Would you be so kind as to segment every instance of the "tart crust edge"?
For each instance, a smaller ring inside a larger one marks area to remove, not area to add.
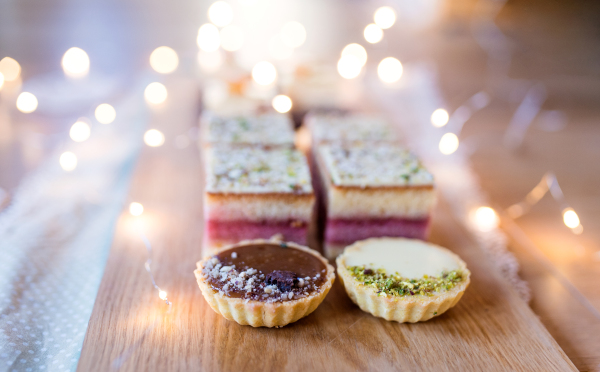
[[[312,313],[323,301],[332,287],[335,279],[335,269],[319,253],[309,248],[291,242],[285,243],[289,249],[298,249],[313,255],[325,265],[327,270],[326,279],[317,292],[301,299],[279,302],[268,303],[260,301],[229,297],[223,295],[211,288],[201,275],[204,264],[211,256],[206,257],[202,260],[197,262],[197,268],[194,272],[199,287],[205,299],[213,310],[227,319],[234,321],[241,325],[249,325],[253,327],[281,327],[294,322]],[[248,240],[222,248],[221,251],[252,244],[278,244],[272,240],[257,239],[259,240]]]
[[[463,274],[464,280],[448,291],[430,296],[418,295],[407,297],[378,296],[374,290],[356,281],[350,274],[345,265],[345,255],[341,254],[336,260],[338,276],[351,300],[362,310],[375,316],[383,318],[389,321],[394,321],[402,323],[414,323],[428,320],[445,312],[459,302],[470,283],[470,272],[467,268],[465,262],[457,255],[445,248],[429,243],[424,243],[446,252],[456,259]],[[345,249],[357,247],[377,238],[371,238],[350,245]]]

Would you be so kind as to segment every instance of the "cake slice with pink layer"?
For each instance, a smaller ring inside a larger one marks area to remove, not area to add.
[[[205,254],[212,254],[224,246],[248,239],[268,239],[277,234],[284,240],[306,245],[308,228],[312,216],[315,198],[313,192],[308,164],[303,154],[292,148],[234,147],[223,145],[214,145],[205,150],[205,165],[206,183],[204,208],[205,228]]]
[[[433,177],[421,164],[413,154],[397,145],[389,143],[364,144],[323,144],[316,147],[316,162],[321,184],[319,190],[326,208],[324,243],[325,254],[331,258],[337,256],[344,247],[356,241],[373,237],[403,237],[423,239],[427,236],[431,212],[436,200]]]

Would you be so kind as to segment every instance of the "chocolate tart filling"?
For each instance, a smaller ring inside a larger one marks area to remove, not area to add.
[[[229,297],[268,302],[288,301],[303,298],[320,291],[320,287],[326,282],[327,266],[316,256],[298,249],[289,247],[284,243],[266,243],[237,247],[223,251],[209,259],[204,266],[202,273],[211,288]]]

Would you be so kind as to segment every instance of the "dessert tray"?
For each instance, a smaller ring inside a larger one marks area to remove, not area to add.
[[[206,242],[202,216],[214,217],[214,208],[227,209],[227,203],[213,198],[207,212],[206,199],[200,191],[213,180],[215,196],[235,184],[217,182],[213,171],[198,157],[188,157],[183,163],[181,154],[170,153],[165,160],[143,153],[139,168],[152,170],[135,179],[132,193],[141,190],[149,197],[168,206],[169,219],[160,222],[166,232],[155,238],[155,276],[169,292],[173,306],[167,310],[148,287],[143,266],[144,252],[137,249],[126,224],[119,224],[104,276],[90,321],[79,365],[81,371],[118,369],[122,371],[158,370],[204,370],[219,371],[242,370],[325,370],[329,371],[366,370],[388,371],[393,370],[487,371],[498,370],[529,371],[564,371],[576,369],[527,304],[522,300],[486,254],[453,215],[443,198],[431,203],[432,182],[429,175],[410,154],[398,155],[407,166],[405,173],[392,183],[394,193],[423,192],[421,203],[390,217],[426,224],[429,231],[428,241],[448,249],[460,265],[467,264],[466,285],[457,289],[456,298],[437,309],[417,323],[402,323],[386,320],[362,310],[361,300],[353,301],[345,288],[348,278],[336,277],[332,284],[322,281],[325,294],[320,305],[311,308],[283,327],[250,327],[252,319],[235,320],[236,310],[224,305],[220,298],[205,299],[192,273],[206,269],[207,276],[218,265],[232,267],[240,251],[234,249],[219,259],[211,261],[209,253],[201,256],[199,248]],[[329,248],[321,246],[318,229],[307,228],[305,224],[290,224],[306,233],[306,244],[327,254]],[[328,185],[317,191],[303,184],[279,197],[292,199],[322,192]],[[317,154],[307,154],[312,168],[319,167],[322,173],[335,172],[343,174],[326,160],[316,165]],[[350,141],[335,142],[328,138],[316,142],[326,151],[334,146],[346,146]],[[294,182],[301,180],[304,169],[292,166]],[[277,294],[279,299],[285,294],[293,301],[303,293],[291,291]],[[275,146],[267,150],[291,154],[288,146]],[[368,192],[373,185],[359,185],[356,192]],[[252,197],[263,196],[259,189],[252,189]],[[423,231],[420,224],[414,235],[419,238]],[[255,209],[251,208],[246,215],[250,221]],[[323,266],[324,274],[329,278],[329,267]],[[243,202],[231,211],[244,209]],[[296,155],[292,153],[290,163],[294,165]],[[270,197],[280,190],[268,190]],[[371,273],[362,267],[361,275]],[[245,306],[241,299],[235,306]],[[238,178],[230,174],[226,180]]]

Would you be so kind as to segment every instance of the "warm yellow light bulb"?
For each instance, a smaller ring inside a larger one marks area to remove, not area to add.
[[[220,35],[221,45],[224,50],[232,52],[238,50],[243,46],[244,40],[244,34],[243,30],[239,27],[235,25],[231,25],[224,28],[220,31]]]
[[[165,137],[163,133],[155,129],[151,129],[147,131],[146,131],[144,135],[144,141],[148,146],[153,147],[159,147],[163,145],[165,141]]]
[[[167,299],[167,292],[162,290],[160,290],[159,293],[159,298],[164,301],[165,300]]]
[[[277,76],[277,72],[275,68],[271,62],[263,61],[256,64],[252,70],[252,76],[255,82],[261,85],[269,85],[276,81]]]
[[[157,72],[164,74],[168,74],[174,72],[177,68],[179,63],[179,59],[177,53],[171,48],[166,46],[162,46],[157,48],[151,53],[149,61],[152,68]]]
[[[73,170],[77,167],[77,157],[74,153],[70,152],[65,152],[63,153],[62,153],[59,159],[59,163],[63,170],[69,172]]]
[[[572,229],[576,228],[580,225],[580,221],[578,216],[576,212],[572,209],[568,208],[563,211],[563,221],[566,226]]]
[[[357,77],[360,73],[362,68],[362,64],[360,59],[354,55],[345,55],[340,58],[337,65],[338,72],[343,78],[348,79],[352,79]]]
[[[384,6],[377,9],[374,15],[374,23],[382,29],[387,29],[391,27],[395,23],[396,19],[396,13],[392,8],[388,6]]]
[[[4,80],[8,81],[12,81],[16,80],[19,76],[21,71],[21,67],[18,62],[14,59],[9,57],[4,57],[0,62],[0,73],[3,73]]]
[[[33,112],[37,109],[38,103],[38,99],[31,93],[27,92],[23,92],[19,94],[16,102],[16,106],[18,110],[24,113],[29,113]]]
[[[197,37],[197,44],[200,49],[206,52],[212,52],[218,50],[220,43],[220,34],[218,28],[212,24],[203,24],[199,29]]]
[[[303,25],[296,21],[290,21],[285,24],[282,28],[281,33],[281,38],[284,43],[289,47],[293,48],[297,48],[301,46],[305,42],[306,38],[306,31]]]
[[[79,48],[73,47],[66,51],[62,59],[62,65],[64,72],[67,76],[76,78],[84,76],[89,72],[90,65],[90,61],[89,57],[85,51]]]
[[[360,44],[354,43],[353,43],[348,45],[342,50],[341,57],[348,56],[346,55],[351,55],[355,57],[360,61],[362,67],[366,64],[367,60],[367,53],[364,47],[363,48]]]
[[[375,24],[370,24],[365,27],[364,32],[364,37],[367,42],[374,44],[374,43],[378,43],[383,37],[383,31],[380,27]]]
[[[275,110],[280,113],[286,113],[290,111],[292,107],[292,101],[288,96],[284,95],[278,95],[274,97],[272,101],[272,105]]]
[[[471,215],[471,219],[475,226],[481,231],[491,231],[499,225],[499,218],[495,210],[491,208],[486,206],[482,206],[477,208]]]
[[[403,73],[403,67],[400,61],[395,58],[391,57],[387,57],[379,63],[377,72],[380,79],[385,83],[391,84],[399,80]]]
[[[231,7],[227,2],[223,1],[217,1],[210,6],[208,12],[208,16],[211,22],[218,27],[222,27],[226,26],[232,22],[233,16],[233,11]]]
[[[293,54],[294,48],[290,47],[284,43],[279,35],[276,35],[271,38],[269,42],[268,47],[269,55],[274,58],[278,60],[284,60],[288,58]]]
[[[200,67],[204,71],[210,73],[217,71],[223,63],[223,58],[222,53],[219,49],[212,52],[207,52],[200,50],[197,55],[197,60]]]
[[[166,87],[162,84],[157,82],[154,82],[149,84],[146,88],[144,92],[144,96],[147,102],[154,104],[160,104],[164,102],[167,98],[168,94]]]
[[[134,216],[139,216],[144,213],[144,209],[143,205],[137,202],[132,202],[131,204],[130,202],[129,210],[130,214]]]
[[[95,112],[95,116],[98,121],[102,124],[109,124],[113,122],[115,120],[116,116],[116,110],[109,104],[101,104],[96,108]]]
[[[449,119],[449,115],[447,111],[445,109],[439,108],[434,111],[431,116],[431,122],[433,126],[438,127],[442,127],[448,123]]]
[[[71,139],[76,142],[82,142],[86,140],[90,137],[91,131],[90,125],[83,121],[78,121],[71,126],[69,134]]]
[[[449,155],[453,153],[458,149],[459,145],[459,140],[457,136],[453,133],[447,133],[442,136],[442,137],[439,143],[439,149],[441,153],[445,155]]]

